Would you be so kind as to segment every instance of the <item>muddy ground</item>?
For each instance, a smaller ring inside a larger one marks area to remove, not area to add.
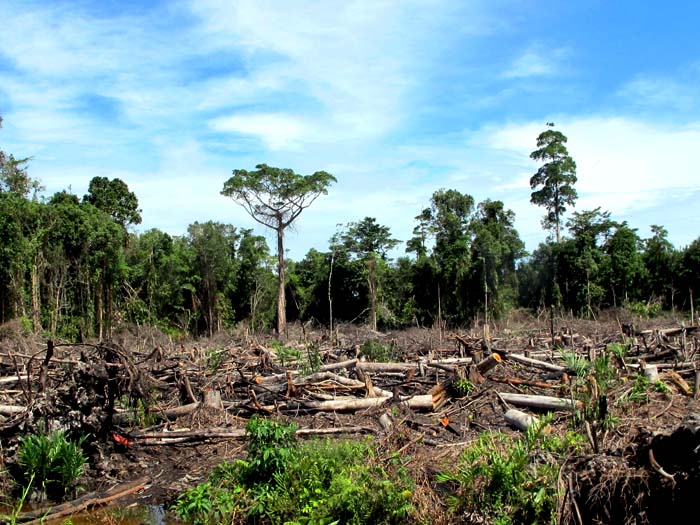
[[[463,448],[482,432],[493,429],[514,435],[521,432],[506,422],[503,415],[511,406],[501,394],[522,393],[571,399],[576,378],[561,359],[561,348],[590,359],[609,351],[611,342],[626,347],[625,355],[613,363],[617,374],[610,390],[602,394],[616,425],[607,433],[593,429],[584,452],[568,459],[561,473],[561,523],[665,523],[691,509],[700,488],[700,408],[697,383],[700,331],[671,317],[644,321],[624,312],[611,312],[603,319],[588,322],[567,317],[551,322],[522,315],[494,325],[464,330],[413,329],[380,334],[359,326],[341,326],[333,334],[311,325],[291,327],[283,345],[268,335],[239,330],[196,341],[177,341],[154,329],[133,327],[115,330],[110,340],[76,345],[29,335],[14,323],[0,327],[0,420],[2,489],[9,494],[19,437],[30,432],[61,429],[74,436],[88,435],[89,468],[82,482],[85,491],[101,491],[147,475],[147,485],[131,497],[143,503],[168,504],[182,491],[195,486],[221,461],[245,456],[243,428],[254,413],[296,422],[307,440],[327,431],[332,438],[359,439],[372,434],[382,453],[401,452],[418,485],[413,497],[420,514],[430,523],[450,523],[442,498],[446,489],[435,482],[435,473],[454,464]],[[647,364],[655,364],[666,389],[649,389],[643,399],[629,400],[636,377]],[[563,433],[573,427],[570,409],[555,410],[552,432]],[[495,353],[499,357],[493,369],[475,368]],[[475,386],[469,393],[458,387],[463,378]],[[516,407],[535,416],[543,410],[531,407]],[[377,357],[397,365],[373,366]],[[329,402],[349,402],[344,408],[329,408]],[[410,407],[410,403],[428,397],[428,403]]]

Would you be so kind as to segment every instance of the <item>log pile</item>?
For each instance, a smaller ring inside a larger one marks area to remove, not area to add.
[[[610,351],[609,342],[624,346],[624,355],[615,354],[617,375],[632,377],[657,371],[655,378],[685,396],[697,395],[698,326],[637,331],[631,326],[615,333],[582,335],[566,328],[556,335],[534,332],[523,334],[456,333],[437,344],[418,342],[399,349],[403,359],[395,362],[368,361],[356,343],[340,348],[324,340],[280,344],[275,342],[235,341],[204,351],[193,345],[131,349],[115,341],[79,345],[42,341],[20,351],[7,343],[0,346],[0,435],[7,437],[49,422],[48,427],[79,431],[108,439],[114,431],[123,432],[138,425],[138,418],[154,423],[171,421],[206,408],[244,421],[254,413],[296,417],[318,413],[360,413],[374,418],[380,430],[379,417],[394,407],[422,416],[422,421],[438,421],[450,416],[454,434],[465,434],[471,420],[483,427],[496,425],[494,418],[482,423],[474,418],[480,408],[502,404],[500,426],[512,421],[504,413],[516,407],[534,412],[553,411],[569,412],[581,407],[571,386],[575,371],[568,369],[562,357],[564,351],[590,359]],[[208,438],[234,437],[235,432],[210,432]],[[366,431],[368,425],[340,425],[354,431]],[[134,434],[135,439],[153,439]]]

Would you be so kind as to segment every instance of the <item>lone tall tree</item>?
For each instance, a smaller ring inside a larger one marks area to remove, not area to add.
[[[260,163],[255,171],[233,170],[233,176],[225,182],[221,194],[230,197],[244,208],[257,222],[275,230],[277,234],[278,266],[278,285],[277,330],[279,335],[283,335],[286,325],[285,276],[283,237],[285,229],[321,194],[327,194],[327,188],[336,178],[324,171],[319,171],[307,176],[297,174],[292,170],[271,167]]]
[[[560,132],[549,128],[537,137],[537,150],[533,151],[530,156],[532,159],[545,162],[530,179],[531,189],[541,188],[531,193],[531,203],[546,208],[547,214],[543,220],[544,227],[548,229],[554,229],[556,242],[560,243],[560,229],[561,217],[566,210],[565,205],[574,205],[577,198],[577,193],[573,186],[577,181],[576,172],[576,163],[569,155],[565,145],[568,138]],[[548,127],[553,127],[554,123],[548,123]]]

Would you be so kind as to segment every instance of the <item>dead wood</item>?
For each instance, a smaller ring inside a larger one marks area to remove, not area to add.
[[[28,512],[22,513],[18,516],[18,520],[26,525],[31,525],[49,522],[75,514],[84,510],[98,506],[105,505],[143,489],[150,480],[150,476],[143,476],[131,482],[119,485],[109,490],[103,492],[87,494],[73,501],[59,505]]]
[[[570,399],[547,396],[510,393],[500,393],[500,397],[508,403],[518,406],[524,406],[548,410],[572,410],[575,406],[579,406],[580,402],[575,403]]]

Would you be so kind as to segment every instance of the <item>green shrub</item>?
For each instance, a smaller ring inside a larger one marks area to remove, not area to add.
[[[253,416],[249,421],[246,427],[246,434],[248,438],[248,453],[246,462],[242,465],[241,474],[243,480],[250,485],[261,483],[267,483],[276,474],[284,471],[288,465],[296,448],[295,432],[297,428],[294,423],[286,425],[276,421]]]
[[[581,439],[573,434],[560,438],[548,435],[543,431],[551,421],[550,415],[529,428],[521,439],[513,438],[499,432],[487,432],[482,434],[477,441],[463,452],[456,470],[438,474],[438,481],[452,484],[457,494],[448,497],[448,506],[455,514],[478,508],[493,523],[509,524],[526,523],[554,523],[557,515],[558,486],[557,482],[560,468],[560,456],[579,446]]]
[[[364,343],[360,347],[362,355],[364,355],[369,361],[378,362],[391,362],[397,360],[399,356],[395,348],[391,345],[383,344],[373,340],[369,340]]]
[[[22,486],[33,485],[50,497],[59,499],[74,491],[78,480],[83,473],[86,459],[81,449],[82,439],[77,443],[68,440],[63,432],[54,432],[47,435],[30,435],[20,439],[19,457],[20,475],[19,481]]]
[[[297,525],[372,524],[389,524],[403,523],[410,512],[412,493],[408,477],[403,472],[386,470],[374,457],[372,448],[368,442],[348,442],[316,441],[299,445],[293,438],[295,426],[253,417],[247,426],[248,454],[246,461],[224,462],[214,469],[207,482],[180,495],[174,508],[182,519],[198,525],[241,522]]]

